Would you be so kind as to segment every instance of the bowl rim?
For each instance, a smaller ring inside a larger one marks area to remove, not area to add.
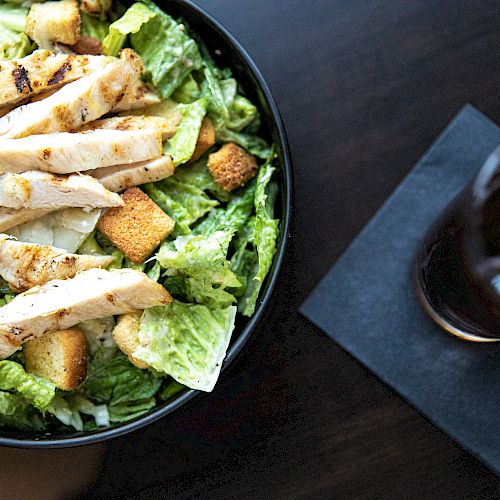
[[[229,349],[221,370],[221,374],[229,367],[245,345],[265,311],[272,295],[284,260],[290,233],[290,225],[292,210],[292,194],[293,186],[290,151],[286,134],[280,113],[270,90],[260,71],[247,52],[231,33],[217,20],[210,14],[191,0],[181,0],[180,3],[200,16],[203,22],[218,33],[228,46],[231,46],[245,64],[249,72],[254,78],[268,108],[268,113],[274,123],[279,140],[282,156],[282,174],[284,182],[281,187],[282,195],[283,212],[284,216],[281,222],[281,239],[275,255],[270,275],[266,278],[266,286],[262,298],[253,315],[247,322],[239,336]],[[196,397],[206,394],[200,391],[190,389],[183,393],[172,401],[166,403],[142,416],[117,426],[89,432],[81,435],[65,437],[61,436],[45,439],[43,435],[39,438],[17,438],[0,436],[0,446],[20,448],[39,449],[50,449],[75,447],[93,444],[109,440],[129,433],[144,427],[177,410]]]

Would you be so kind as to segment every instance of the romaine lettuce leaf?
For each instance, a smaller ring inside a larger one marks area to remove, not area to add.
[[[174,236],[191,234],[190,226],[214,207],[218,205],[218,202],[210,198],[200,189],[193,185],[179,182],[171,177],[162,181],[141,186],[144,190],[156,204],[175,221]]]
[[[234,231],[229,229],[228,231],[215,231],[208,236],[200,235],[194,235],[178,237],[173,242],[169,241],[165,242],[156,256],[157,260],[163,268],[167,269],[165,285],[173,295],[183,298],[189,301],[215,308],[225,307],[235,302],[234,296],[227,292],[225,288],[239,288],[241,284],[235,274],[231,271],[226,256]]]
[[[147,412],[156,406],[156,401],[154,397],[150,397],[142,400],[130,401],[116,405],[111,405],[108,407],[109,415],[109,420],[114,423],[124,422],[140,416]]]
[[[0,427],[6,427],[23,431],[38,431],[46,429],[47,426],[41,415],[25,398],[18,394],[13,394],[6,392],[0,391]]]
[[[148,363],[157,371],[169,374],[178,382],[191,388],[210,392],[214,387],[220,372],[222,362],[226,353],[234,326],[236,307],[232,306],[222,309],[210,309],[206,306],[189,304],[175,301],[167,306],[159,306],[146,310],[142,316],[139,334],[140,344],[133,353],[134,357]]]
[[[108,36],[110,24],[107,22],[95,17],[89,15],[81,11],[81,33],[86,36],[94,38],[100,40],[101,42]]]
[[[166,14],[151,1],[142,0],[156,15],[143,25],[137,33],[131,35],[131,45],[143,59],[146,70],[146,75],[153,83],[161,96],[165,99],[171,96],[193,70],[201,68],[202,64],[201,56],[196,42],[186,34],[185,27]]]
[[[15,6],[0,4],[0,59],[5,59],[20,58],[32,52],[34,46],[30,40],[24,32],[27,12],[27,9]]]
[[[180,104],[178,107],[182,114],[182,118],[173,137],[168,140],[165,146],[165,154],[169,154],[172,158],[175,166],[185,163],[191,158],[194,152],[200,131],[204,116],[205,118],[207,102],[204,97],[190,104]]]
[[[109,404],[109,408],[118,405],[146,399],[153,397],[161,386],[161,380],[147,370],[142,370],[132,365],[126,356],[121,353],[110,359],[98,352],[89,364],[87,377],[82,387],[83,391],[87,397],[96,402]]]
[[[254,206],[254,201],[256,185],[255,181],[251,181],[240,193],[229,202],[225,208],[217,208],[212,210],[207,217],[196,226],[192,232],[196,235],[208,235],[218,230],[230,230],[236,233],[242,228],[253,212]]]
[[[0,390],[14,392],[20,395],[30,404],[42,411],[46,410],[55,395],[55,385],[48,380],[26,372],[21,364],[8,360],[0,361]]]
[[[276,243],[279,230],[279,220],[273,218],[274,216],[273,210],[274,202],[277,192],[277,185],[270,182],[275,169],[272,165],[273,156],[275,155],[271,154],[266,164],[260,168],[256,182],[255,201],[255,208],[256,212],[253,239],[256,248],[258,259],[258,266],[256,266],[255,272],[248,278],[245,291],[238,305],[238,311],[242,314],[249,317],[253,314],[261,287],[266,276],[271,266],[276,248]]]
[[[28,9],[20,6],[0,3],[0,25],[5,29],[11,30],[20,33],[25,31],[26,25],[26,20],[28,12]]]
[[[199,235],[179,236],[173,241],[167,241],[162,244],[159,251],[156,255],[157,260],[163,268],[184,269],[212,270],[214,273],[221,272],[227,264],[226,257],[229,245],[233,235],[233,231],[216,231],[208,236]]]
[[[207,156],[205,156],[191,165],[183,165],[176,168],[173,178],[183,183],[192,185],[209,192],[221,201],[229,201],[233,196],[232,194],[225,191],[220,188],[209,171],[207,165]]]
[[[56,417],[62,423],[73,428],[78,431],[84,430],[85,426],[81,416],[82,414],[94,417],[96,426],[109,426],[110,422],[109,413],[106,405],[96,405],[87,398],[79,394],[58,394],[54,399],[47,410]]]
[[[218,142],[233,142],[239,145],[255,156],[256,156],[262,159],[267,159],[271,153],[271,149],[265,140],[253,134],[234,131],[228,128],[222,128],[216,132],[216,138]]]
[[[180,103],[187,104],[191,103],[197,100],[201,97],[200,92],[200,88],[197,82],[190,73],[184,80],[180,87],[172,94],[172,99]]]
[[[106,55],[116,56],[123,46],[128,35],[138,33],[142,26],[157,15],[142,3],[135,3],[128,9],[122,17],[110,25],[108,34],[103,41],[103,53]]]
[[[186,388],[183,384],[178,383],[177,381],[172,379],[169,383],[164,386],[161,391],[159,396],[162,400],[166,401],[170,399],[177,394]]]
[[[184,220],[189,226],[202,217],[219,204],[216,200],[211,199],[200,189],[193,185],[182,183],[172,177],[155,183],[167,196],[180,205],[186,210],[188,216]]]

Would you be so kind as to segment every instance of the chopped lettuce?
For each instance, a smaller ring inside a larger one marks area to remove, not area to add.
[[[196,42],[186,34],[185,27],[166,14],[151,1],[142,0],[156,15],[143,25],[137,33],[131,35],[131,45],[143,59],[146,70],[146,77],[150,79],[162,97],[165,99],[171,96],[193,70],[201,68],[202,64],[201,56]]]
[[[187,215],[185,221],[189,226],[202,217],[219,204],[216,200],[211,199],[200,189],[193,185],[182,183],[172,177],[156,183],[164,193],[173,200],[185,208]]]
[[[153,396],[142,400],[129,401],[116,405],[110,405],[108,409],[109,411],[109,420],[114,423],[124,422],[140,416],[147,412],[156,406],[156,400]]]
[[[168,270],[165,285],[170,292],[192,302],[206,305],[214,308],[225,307],[235,302],[235,297],[224,289],[229,288],[238,288],[242,284],[231,270],[226,257],[231,239],[234,234],[233,230],[224,231],[220,230],[207,236],[199,235],[180,236],[173,242],[168,241],[163,244],[156,257],[160,265]]]
[[[108,55],[116,56],[123,47],[128,35],[138,33],[142,26],[157,15],[142,3],[135,3],[128,9],[122,17],[110,25],[108,34],[103,41],[103,54]]]
[[[215,386],[229,343],[234,326],[236,307],[232,306],[222,309],[210,309],[206,306],[189,304],[175,301],[167,306],[159,306],[146,310],[142,316],[139,335],[141,343],[133,353],[134,357],[148,363],[157,371],[169,374],[178,382],[191,388],[209,392]]]
[[[185,104],[189,104],[199,99],[200,97],[200,88],[197,82],[190,73],[185,79],[181,85],[172,95],[172,97],[176,102]]]
[[[94,417],[95,426],[109,426],[110,422],[109,412],[106,405],[96,405],[87,398],[79,394],[60,394],[55,397],[47,411],[52,414],[62,423],[73,428],[78,431],[84,430],[85,426],[81,416],[82,414]]]
[[[12,391],[21,396],[29,403],[41,411],[45,411],[55,395],[55,385],[45,379],[26,372],[21,364],[8,360],[0,361],[0,391]]]
[[[208,216],[199,224],[195,228],[193,232],[197,235],[207,235],[212,233],[217,230],[225,230],[230,229],[235,233],[239,231],[250,217],[254,209],[255,188],[256,184],[253,180],[246,186],[240,194],[232,199],[228,204],[226,208],[217,208],[211,211]]]
[[[180,236],[173,241],[166,241],[161,247],[159,251],[156,255],[156,259],[163,268],[184,269],[212,270],[215,273],[220,273],[227,264],[226,257],[228,247],[233,235],[233,231],[216,231],[208,236],[198,235]]]
[[[121,353],[110,359],[102,355],[98,352],[94,358],[89,364],[87,377],[82,387],[82,389],[87,396],[94,401],[100,403],[106,403],[113,406],[145,399],[152,397],[159,390],[161,383],[161,379],[157,378],[150,371],[140,369],[131,364],[127,357]]]
[[[238,305],[238,311],[242,314],[249,317],[252,315],[255,309],[259,293],[265,278],[271,267],[275,251],[279,228],[279,220],[274,219],[274,201],[277,192],[277,188],[276,184],[270,182],[275,169],[272,165],[273,153],[264,166],[260,167],[256,183],[255,202],[256,217],[255,215],[255,226],[253,238],[258,258],[258,262],[253,273],[248,278],[245,291]],[[248,255],[246,258],[248,264]]]
[[[222,128],[216,132],[216,139],[220,142],[234,142],[242,147],[252,154],[262,159],[267,159],[271,153],[271,149],[265,140],[253,134],[237,132],[227,128]]]
[[[28,10],[22,7],[5,4],[0,4],[0,59],[5,59],[20,58],[32,52],[34,46],[30,40],[24,32],[25,28],[26,18]]]
[[[26,18],[28,13],[28,9],[20,6],[0,3],[0,24],[3,28],[17,32],[24,32],[26,27]]]
[[[207,156],[205,156],[191,165],[184,165],[177,167],[173,178],[183,183],[192,185],[209,192],[219,200],[222,201],[229,201],[233,195],[221,189],[219,185],[215,181],[208,169],[207,164]]]
[[[182,114],[182,119],[178,126],[175,134],[172,138],[168,140],[165,146],[165,153],[171,156],[175,166],[185,163],[191,158],[194,152],[200,131],[204,116],[205,118],[207,102],[204,97],[190,104],[180,104],[178,107]]]
[[[162,400],[166,401],[170,399],[177,394],[186,388],[183,384],[178,383],[176,380],[173,379],[163,387],[161,391],[159,396]]]
[[[185,235],[190,233],[191,231],[189,226],[201,218],[214,207],[218,205],[217,201],[209,198],[203,191],[194,185],[183,183],[173,178],[168,178],[159,182],[147,184],[142,186],[144,190],[151,198],[156,203],[175,221],[174,235]]]
[[[0,391],[0,427],[5,427],[25,431],[40,431],[46,429],[46,424],[41,415],[25,398],[18,394],[12,394],[8,392]]]
[[[94,38],[99,40],[102,42],[108,36],[110,24],[107,22],[95,17],[89,15],[81,11],[81,33],[86,36]]]

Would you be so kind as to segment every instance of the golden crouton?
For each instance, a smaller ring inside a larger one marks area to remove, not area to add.
[[[143,262],[166,237],[172,232],[175,222],[142,191],[136,187],[128,189],[121,195],[125,206],[108,209],[100,218],[97,225],[98,229],[109,238],[112,243],[117,247],[133,262],[137,264]]]
[[[119,316],[115,327],[112,333],[113,338],[119,349],[128,356],[130,362],[140,369],[145,369],[150,366],[146,363],[133,357],[132,354],[139,345],[139,334],[140,321],[143,311],[138,311]]]
[[[62,0],[60,1],[41,3],[35,3],[32,5],[26,20],[26,32],[38,45],[47,39],[52,42],[56,42],[67,45],[73,45],[77,43],[80,37],[80,32],[81,20],[77,0]]]
[[[226,143],[216,152],[209,155],[208,160],[208,168],[217,184],[225,191],[231,191],[246,184],[250,179],[254,177],[257,171],[257,163],[254,157],[242,148],[234,143]]]
[[[60,389],[66,391],[73,391],[85,380],[87,367],[87,347],[86,338],[83,332],[77,329],[70,329],[51,332],[26,343],[23,350],[26,361],[26,370],[39,376],[46,378],[52,382]]]
[[[215,130],[211,120],[207,117],[203,120],[195,149],[191,158],[190,163],[195,161],[199,159],[207,150],[215,144]]]

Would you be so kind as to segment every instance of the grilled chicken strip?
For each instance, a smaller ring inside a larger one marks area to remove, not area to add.
[[[132,187],[146,183],[159,181],[173,175],[175,170],[171,156],[163,156],[159,158],[129,165],[119,165],[88,171],[86,173],[94,177],[106,188],[110,191],[116,192],[120,192]]]
[[[47,50],[37,50],[24,58],[0,61],[0,112],[6,106],[15,106],[19,104],[25,99],[44,92],[57,89],[84,76],[103,68],[111,62],[115,61],[113,57],[101,56],[73,55],[56,55]]]
[[[64,176],[38,171],[29,171],[22,174],[7,173],[0,177],[0,206],[18,209],[23,208],[62,208],[66,207],[99,208],[122,206],[123,202],[121,197],[109,191],[99,182],[91,176],[75,174]]]
[[[23,292],[37,285],[42,285],[51,280],[71,278],[78,273],[89,269],[106,267],[114,261],[114,257],[98,255],[77,255],[49,245],[40,245],[18,241],[5,234],[0,234],[0,275],[9,285],[11,289],[18,293]]]
[[[161,137],[161,133],[153,130],[148,129],[131,131],[100,130],[78,133],[61,133],[31,136],[23,139],[10,139],[0,140],[0,172],[7,172],[20,173],[30,170],[40,170],[60,174],[64,174],[121,164],[128,164],[160,157],[163,153]]]
[[[27,104],[15,109],[0,119],[0,136],[4,139],[12,139],[61,131],[75,131],[84,124],[95,120],[107,113],[121,100],[136,71],[132,64],[124,60],[110,63],[102,69],[97,71],[67,85],[49,97],[40,101]]]
[[[127,90],[123,98],[111,111],[115,113],[137,109],[161,103],[161,98],[151,90],[148,87],[139,77],[134,81],[133,81]]]
[[[97,120],[82,127],[81,131],[101,129],[116,130],[138,130],[151,129],[160,131],[162,134],[162,140],[167,140],[175,134],[176,128],[172,122],[163,117],[149,116],[142,116],[130,115]]]
[[[16,209],[5,207],[0,207],[0,233],[13,227],[39,218],[55,210],[55,209]]]
[[[172,298],[164,287],[148,278],[146,274],[129,269],[109,271],[101,269],[91,269],[77,274],[74,278],[63,280],[53,280],[41,286],[36,286],[17,296],[8,304],[0,308],[0,359],[4,359],[18,350],[24,342],[42,335],[47,332],[69,328],[87,319],[94,319],[126,313],[172,302]]]

